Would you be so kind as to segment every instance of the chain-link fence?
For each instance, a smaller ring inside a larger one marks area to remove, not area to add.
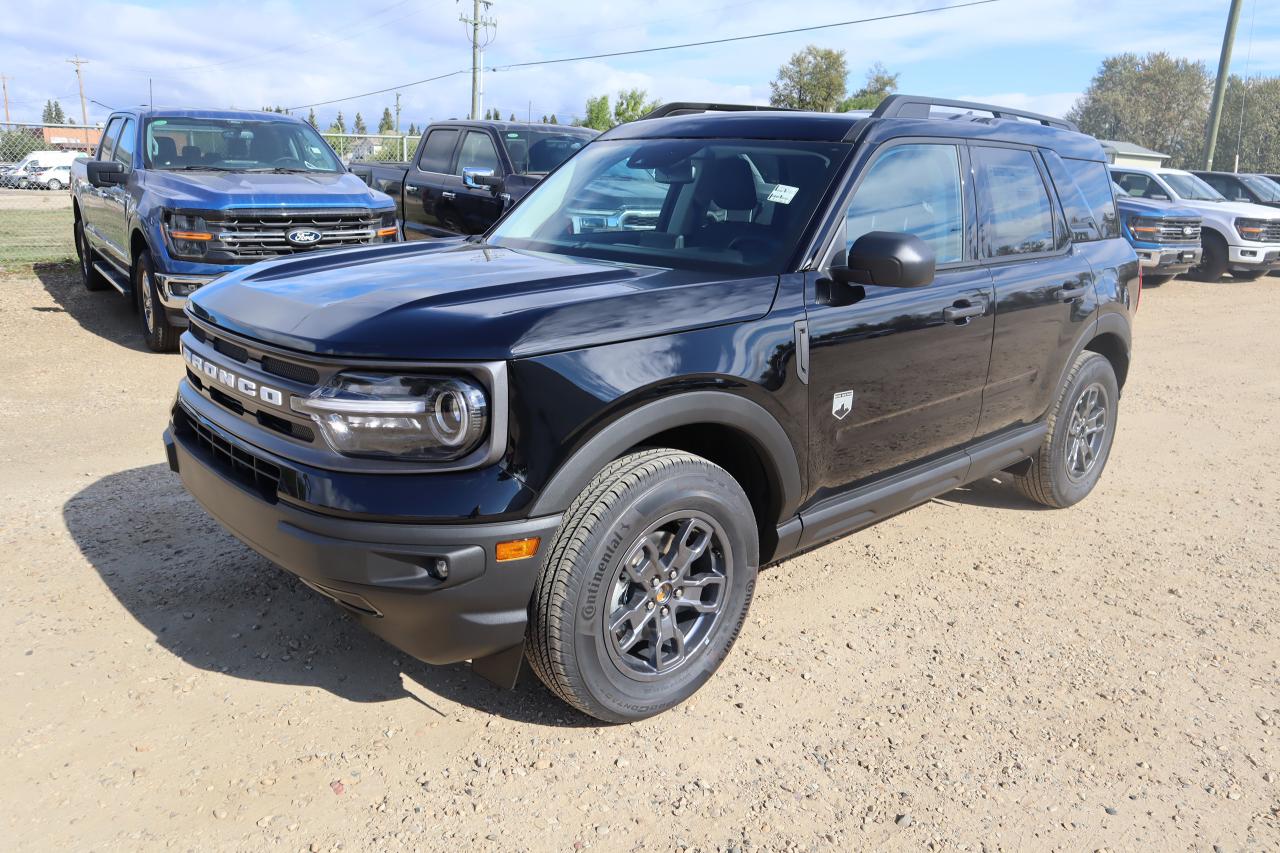
[[[70,182],[70,165],[75,158],[96,149],[101,128],[60,125],[0,124],[0,266],[66,260],[74,255],[71,199],[68,189]]]
[[[415,153],[418,138],[400,134],[352,134],[323,132],[322,135],[345,164],[355,160],[406,161]]]

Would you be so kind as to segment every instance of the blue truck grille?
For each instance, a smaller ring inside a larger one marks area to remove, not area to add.
[[[209,254],[228,262],[248,262],[303,251],[379,243],[378,231],[382,226],[381,217],[368,210],[347,210],[343,211],[227,212],[220,219],[207,222],[215,237],[208,248]],[[299,228],[313,229],[321,234],[320,240],[305,246],[295,246],[287,240],[286,233]]]

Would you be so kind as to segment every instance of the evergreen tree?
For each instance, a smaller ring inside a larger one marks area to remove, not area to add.
[[[394,120],[390,107],[385,107],[378,126],[378,132],[381,134],[386,134],[390,132],[394,129]]]
[[[356,134],[367,134],[367,127],[362,117],[361,113],[357,112],[354,119],[353,132]]]
[[[411,123],[409,127],[407,132],[409,136],[416,136],[421,135],[415,123]]]
[[[336,118],[329,128],[329,132],[332,133],[344,134],[347,132],[343,114],[340,110],[337,114]]]
[[[510,116],[509,121],[511,122],[515,122],[517,121],[516,117],[514,113],[513,112]]]
[[[556,114],[551,114],[549,123],[553,125],[558,124],[558,120]]]
[[[313,108],[309,110],[307,121],[313,128],[318,128],[317,118]]]

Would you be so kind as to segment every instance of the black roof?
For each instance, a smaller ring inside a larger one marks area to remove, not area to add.
[[[487,120],[451,119],[441,121],[431,122],[428,126],[448,125],[467,126],[479,126],[490,127],[500,132],[505,131],[515,131],[532,129],[563,132],[572,135],[581,135],[585,137],[594,137],[599,132],[593,129],[574,125],[533,122]]]
[[[707,104],[704,112],[692,112],[700,105],[675,103],[654,111],[660,116],[623,124],[605,132],[600,139],[681,138],[714,138],[877,143],[894,137],[912,136],[1011,142],[1049,148],[1064,157],[1101,161],[1107,159],[1097,140],[1076,130],[1075,125],[1061,119],[984,104],[896,95],[886,99],[874,112],[829,113],[737,107],[730,105]]]

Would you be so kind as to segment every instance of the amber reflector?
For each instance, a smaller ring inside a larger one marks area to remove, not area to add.
[[[533,537],[524,539],[501,542],[496,545],[496,557],[498,561],[508,561],[528,558],[536,555],[540,542],[540,537]]]
[[[209,241],[213,239],[212,233],[202,232],[171,231],[170,236],[175,239],[198,241]]]
[[[377,236],[381,237],[396,235],[397,229],[395,226],[378,229]]]

